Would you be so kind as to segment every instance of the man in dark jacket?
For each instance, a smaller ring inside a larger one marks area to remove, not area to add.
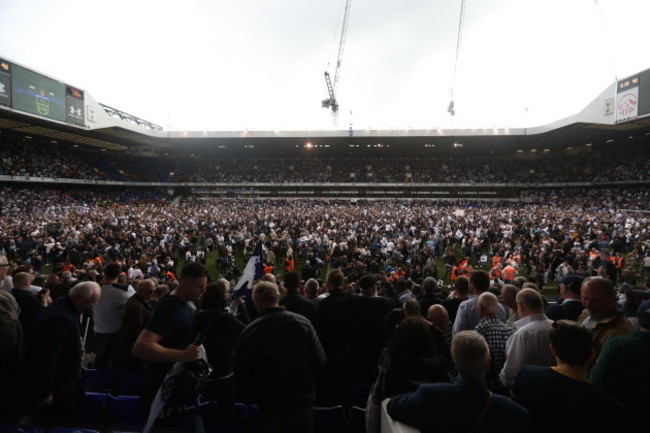
[[[315,399],[315,377],[325,366],[325,356],[313,326],[305,317],[288,311],[279,305],[279,292],[276,285],[267,281],[263,281],[254,286],[253,299],[259,317],[247,326],[241,334],[236,350],[235,379],[239,401],[260,404],[262,432],[293,433],[308,433],[313,431],[313,406]]]
[[[395,396],[389,401],[387,407],[388,414],[395,420],[416,427],[423,433],[434,432],[438,433],[449,432],[472,431],[526,432],[530,430],[530,420],[527,410],[506,397],[491,394],[485,384],[485,376],[490,366],[488,346],[484,338],[474,331],[462,331],[453,336],[451,352],[459,375],[452,383],[433,383],[420,385],[416,392]]]
[[[280,306],[284,306],[289,311],[300,314],[309,320],[316,329],[318,325],[318,311],[315,304],[304,297],[299,293],[300,285],[300,275],[295,271],[290,271],[285,274],[284,281],[284,286],[287,292],[280,300]]]
[[[377,296],[377,278],[369,274],[360,278],[357,282],[361,292],[359,296],[353,296],[351,306],[351,313],[352,326],[348,331],[350,338],[349,360],[350,362],[349,379],[354,382],[371,383],[376,376],[377,367],[382,349],[386,346],[385,317],[391,310],[391,302],[386,298]]]
[[[350,365],[349,354],[351,344],[352,310],[353,295],[344,289],[345,278],[343,272],[338,269],[333,269],[328,275],[326,282],[329,295],[320,302],[318,309],[319,324],[318,333],[327,357],[327,380],[344,380],[348,378]]]
[[[40,315],[35,325],[32,338],[27,347],[23,363],[24,381],[24,390],[27,402],[31,410],[32,422],[44,427],[65,424],[75,420],[77,413],[76,401],[79,391],[79,374],[81,367],[82,350],[81,341],[80,315],[92,308],[100,297],[100,286],[93,282],[83,282],[74,286],[66,297],[60,298],[48,306]]]

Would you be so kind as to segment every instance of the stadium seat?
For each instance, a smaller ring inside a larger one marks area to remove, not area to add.
[[[9,425],[0,425],[0,433],[43,433],[43,429],[37,426],[31,426]]]
[[[141,380],[142,376],[142,371],[133,371],[123,370],[119,370],[115,370],[115,374],[117,381],[117,387],[115,391],[120,394],[137,395],[140,393]]]
[[[106,409],[108,396],[106,393],[86,392],[82,400],[81,422],[84,427],[102,430],[106,423]]]
[[[339,405],[331,407],[314,407],[314,419],[315,433],[340,433],[346,431],[346,416],[342,405]]]
[[[361,407],[365,407],[367,402],[370,390],[372,383],[362,383],[352,382],[348,384],[348,389],[346,403],[346,407],[350,407],[354,406]]]
[[[72,427],[56,427],[52,429],[49,433],[100,433],[96,430],[88,429]]]
[[[114,370],[108,369],[92,369],[82,368],[82,377],[84,389],[87,391],[102,392],[109,392],[114,389],[116,381]]]
[[[113,424],[113,428],[120,430],[131,430],[136,431],[141,430],[144,425],[145,419],[139,414],[140,396],[124,395],[116,396],[109,394],[107,398],[107,415]]]
[[[235,411],[234,432],[238,433],[255,432],[260,430],[259,425],[259,410],[258,406],[253,404],[235,403]]]
[[[351,406],[349,414],[349,426],[348,433],[365,433],[365,407]]]
[[[316,400],[315,405],[319,407],[330,407],[345,404],[345,384],[337,381],[325,383],[316,383]]]

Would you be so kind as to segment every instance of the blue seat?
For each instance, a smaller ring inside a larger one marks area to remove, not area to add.
[[[140,415],[140,396],[126,395],[116,396],[108,394],[106,411],[109,419],[112,423],[115,429],[120,430],[131,430],[136,431],[141,430],[144,426],[145,421],[144,417]]]
[[[347,407],[357,406],[358,407],[365,407],[367,402],[371,386],[374,384],[370,383],[352,382],[348,384],[347,400],[346,401]]]
[[[141,388],[142,372],[140,371],[133,371],[123,370],[115,370],[115,376],[117,380],[117,385],[116,390],[121,394],[138,395],[141,391],[140,386]]]
[[[82,378],[85,391],[104,392],[109,392],[114,389],[116,381],[114,370],[108,369],[90,369],[82,368]]]
[[[42,427],[34,426],[25,426],[6,424],[8,425],[2,424],[0,427],[0,433],[43,433]]]
[[[72,427],[56,427],[52,429],[49,433],[100,433],[96,430],[93,430],[89,429]]]
[[[314,421],[315,433],[340,433],[346,431],[346,415],[343,406],[339,405],[331,407],[314,407]]]
[[[81,404],[81,422],[84,427],[101,430],[105,427],[106,421],[106,411],[108,395],[106,393],[90,392],[86,392],[83,397]]]
[[[233,432],[238,433],[255,432],[260,431],[259,409],[257,405],[240,403],[235,403],[235,408],[234,425]]]

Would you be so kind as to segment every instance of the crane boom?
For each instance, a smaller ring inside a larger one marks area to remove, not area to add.
[[[346,0],[342,26],[341,31],[339,47],[337,58],[336,68],[334,77],[334,81],[333,86],[335,91],[338,84],[340,73],[340,67],[345,45],[346,38],[348,26],[349,17],[349,13],[351,5],[351,0]]]
[[[327,108],[331,108],[333,117],[336,122],[339,106],[336,97],[336,91],[340,75],[340,69],[346,38],[351,4],[351,0],[346,0],[344,11],[342,24],[336,66],[333,81],[330,75],[327,71],[324,74],[329,98],[322,101],[322,107]]]

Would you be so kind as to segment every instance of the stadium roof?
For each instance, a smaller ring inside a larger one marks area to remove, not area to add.
[[[28,136],[61,143],[82,145],[114,151],[140,151],[158,153],[219,153],[225,157],[236,156],[284,157],[312,155],[317,156],[397,156],[446,155],[461,151],[464,155],[493,153],[498,154],[512,153],[521,150],[525,152],[551,150],[602,143],[614,146],[622,141],[650,139],[650,118],[643,118],[619,124],[609,124],[582,122],[567,123],[555,128],[549,127],[540,132],[528,129],[472,130],[307,131],[280,132],[276,131],[238,131],[214,133],[200,132],[167,132],[154,135],[120,127],[113,127],[88,130],[34,117],[14,111],[0,110],[0,132],[18,138]]]

